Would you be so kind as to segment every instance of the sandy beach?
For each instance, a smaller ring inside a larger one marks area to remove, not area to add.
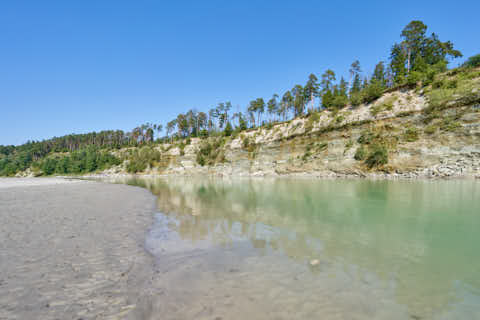
[[[145,234],[152,222],[152,213],[155,207],[154,198],[147,190],[129,186],[53,178],[37,179],[0,179],[0,319],[124,319],[136,308],[145,283],[150,280],[153,261],[144,249]]]

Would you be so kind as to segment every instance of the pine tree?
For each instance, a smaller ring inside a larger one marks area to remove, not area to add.
[[[310,110],[313,111],[314,105],[314,100],[318,93],[319,88],[318,79],[314,74],[310,74],[307,82],[304,88],[305,101],[310,101]]]
[[[355,60],[351,65],[349,71],[350,76],[349,83],[348,87],[350,88],[350,92],[353,93],[360,91],[360,77],[361,69],[359,60]]]
[[[380,61],[375,67],[373,75],[371,81],[374,80],[378,82],[380,86],[385,87],[386,85],[385,73],[385,69],[383,61]]]
[[[300,85],[296,85],[292,90],[292,91],[294,98],[293,103],[295,116],[298,116],[303,115],[305,105],[305,101],[304,96],[305,98],[304,92],[304,88]]]
[[[402,46],[398,44],[394,44],[391,50],[390,57],[390,67],[393,77],[393,81],[396,86],[403,83],[405,79],[406,73],[406,66],[405,68],[406,61],[406,57]]]
[[[274,94],[271,99],[267,102],[267,111],[270,116],[270,122],[272,119],[272,115],[273,117],[277,114],[278,104],[277,102],[278,96],[277,94]]]
[[[421,21],[413,20],[402,30],[401,37],[404,39],[403,44],[405,45],[407,54],[407,73],[409,73],[411,69],[413,69],[415,62],[415,58],[420,52],[425,40],[425,34],[428,27]]]

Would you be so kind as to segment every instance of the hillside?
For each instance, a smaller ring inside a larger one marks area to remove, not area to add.
[[[463,71],[453,70],[442,75],[428,87],[404,88],[385,93],[377,101],[355,107],[350,106],[335,112],[326,110],[286,122],[264,126],[254,130],[246,130],[230,137],[190,138],[181,140],[173,144],[168,143],[137,148],[125,148],[115,152],[118,157],[126,159],[123,164],[107,170],[103,174],[122,174],[136,171],[135,162],[143,162],[147,168],[139,170],[147,174],[202,174],[248,176],[271,176],[282,175],[336,177],[354,176],[361,177],[403,177],[407,178],[464,177],[480,177],[480,68]]]
[[[263,175],[279,175],[399,177],[476,177],[480,175],[479,162],[480,54],[471,56],[459,67],[448,70],[449,62],[463,56],[450,41],[440,41],[437,34],[427,35],[427,26],[421,21],[413,20],[401,31],[401,43],[394,43],[391,48],[389,61],[379,61],[370,76],[362,72],[359,61],[355,60],[350,66],[348,81],[329,68],[319,78],[312,72],[304,85],[297,84],[281,95],[275,94],[267,101],[260,97],[250,101],[246,108],[233,113],[231,101],[223,102],[205,112],[192,109],[163,124],[146,122],[129,132],[109,130],[84,134],[73,134],[18,146],[0,146],[0,176],[51,175],[117,174],[134,173],[161,174],[203,174],[252,176]],[[167,135],[160,136],[164,128]]]

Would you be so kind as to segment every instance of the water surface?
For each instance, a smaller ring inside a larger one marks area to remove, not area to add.
[[[147,188],[158,197],[155,223],[146,239],[146,247],[157,259],[158,276],[152,285],[156,288],[149,306],[151,314],[162,314],[165,319],[185,318],[196,319],[351,319],[480,319],[480,183],[476,181],[395,181],[255,179],[174,178],[149,179],[134,178],[122,182]]]

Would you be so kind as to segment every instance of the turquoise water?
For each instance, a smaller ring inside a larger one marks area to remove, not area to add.
[[[171,315],[202,318],[195,310],[201,306],[215,306],[205,318],[219,314],[222,319],[241,319],[247,316],[258,319],[322,318],[327,319],[480,319],[480,183],[475,181],[381,181],[341,180],[243,179],[184,178],[137,179],[122,182],[147,188],[158,197],[156,221],[146,240],[147,249],[156,257],[160,276],[159,283],[170,283],[171,300],[159,299],[154,303],[160,311],[166,302],[175,305],[176,301],[182,301]],[[182,299],[188,291],[188,302]]]

